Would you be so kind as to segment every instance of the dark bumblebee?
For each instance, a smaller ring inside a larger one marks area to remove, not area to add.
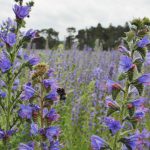
[[[61,88],[58,88],[57,91],[58,95],[59,93],[60,99],[60,100],[64,100],[65,102],[66,98],[66,94],[65,89]]]

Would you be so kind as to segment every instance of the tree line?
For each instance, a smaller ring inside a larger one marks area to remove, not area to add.
[[[30,42],[30,48],[35,49],[58,49],[59,45],[63,45],[64,49],[68,50],[72,49],[73,45],[76,44],[79,50],[82,50],[86,48],[89,48],[93,50],[99,49],[106,50],[110,50],[115,48],[120,44],[122,40],[121,37],[123,37],[125,32],[127,32],[129,29],[129,24],[127,23],[126,22],[124,26],[118,25],[119,26],[114,26],[111,24],[107,27],[103,27],[99,22],[98,25],[95,27],[91,26],[91,27],[85,29],[81,29],[77,31],[76,32],[76,28],[72,27],[68,27],[67,30],[67,35],[64,42],[59,39],[59,32],[54,30],[53,28],[38,30],[38,31],[35,38]]]

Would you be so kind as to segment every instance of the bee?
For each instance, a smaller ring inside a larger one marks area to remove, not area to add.
[[[58,88],[57,91],[58,95],[59,93],[60,99],[60,100],[64,100],[65,102],[66,98],[66,93],[64,88]]]

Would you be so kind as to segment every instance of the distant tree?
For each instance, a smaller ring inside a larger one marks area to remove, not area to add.
[[[67,49],[71,49],[75,39],[75,35],[76,29],[74,27],[71,27],[67,28],[67,31],[69,35],[66,37],[65,48]]]
[[[42,33],[46,35],[46,43],[45,47],[46,45],[45,49],[52,49],[58,46],[59,44],[59,36],[58,38],[59,33],[53,29],[51,28],[47,29],[42,29],[41,32]]]

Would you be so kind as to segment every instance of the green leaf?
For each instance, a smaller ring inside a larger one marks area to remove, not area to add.
[[[138,84],[134,83],[133,85],[135,86],[138,91],[140,96],[142,95],[144,88],[143,84]]]
[[[137,67],[138,72],[141,73],[144,60],[143,62],[143,59],[139,58],[138,58],[134,61],[134,63]]]
[[[133,31],[130,31],[125,33],[126,35],[126,40],[129,42],[134,38],[135,34]]]
[[[132,81],[133,79],[134,74],[134,70],[132,69],[131,68],[128,72],[128,77],[129,81]]]
[[[115,100],[120,92],[120,89],[113,89],[112,92],[112,96],[113,100]]]
[[[128,109],[129,115],[132,116],[133,116],[133,115],[135,111],[135,107],[131,107],[133,108]]]
[[[109,116],[115,112],[119,110],[117,110],[109,108],[107,112],[107,116]]]
[[[118,80],[121,81],[125,79],[127,75],[128,74],[122,73],[118,76]]]
[[[138,46],[137,50],[140,54],[143,59],[145,60],[147,48],[139,48]]]

